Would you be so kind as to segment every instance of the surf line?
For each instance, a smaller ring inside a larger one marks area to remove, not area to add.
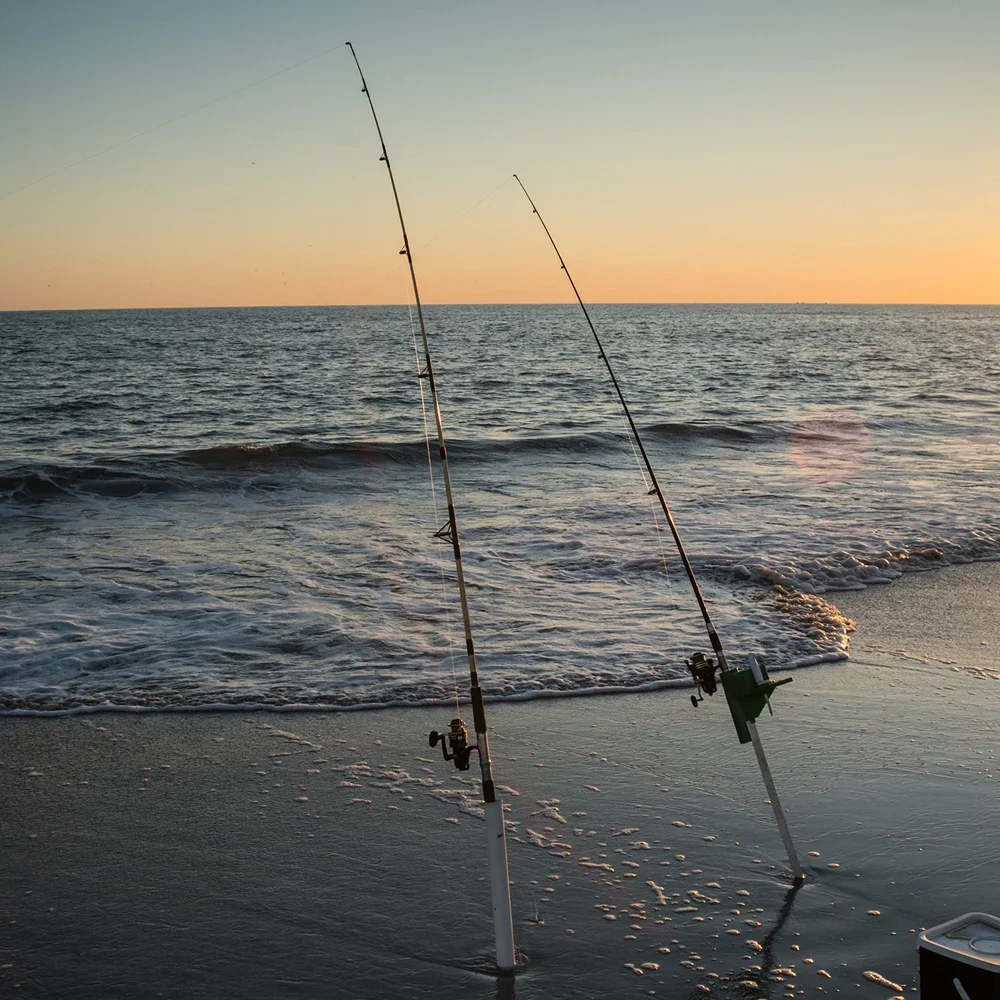
[[[470,676],[470,689],[476,744],[469,744],[467,730],[461,718],[452,719],[447,733],[431,732],[429,741],[431,748],[440,743],[444,760],[453,762],[458,770],[468,770],[472,750],[477,751],[480,764],[487,836],[497,967],[500,973],[512,973],[516,964],[502,801],[497,798],[489,749],[484,703],[478,675],[457,521],[456,517],[440,406],[414,264],[398,192],[386,146],[368,86],[352,43],[347,42],[361,78],[362,92],[367,98],[381,146],[380,161],[385,163],[388,174],[402,234],[403,246],[399,253],[407,258],[424,353],[424,370],[417,375],[427,380],[431,395],[439,450],[439,459],[445,490],[448,513],[447,523],[435,533],[435,537],[451,543],[454,556]]]
[[[740,743],[752,742],[776,821],[787,854],[793,880],[800,882],[804,877],[756,726],[756,719],[766,706],[771,713],[770,695],[776,686],[791,682],[791,677],[776,681],[770,679],[764,666],[751,653],[747,668],[737,668],[728,663],[721,640],[715,627],[684,545],[610,361],[583,300],[549,229],[520,178],[515,173],[514,177],[523,192],[554,250],[598,346],[600,357],[606,367],[649,478],[649,493],[655,495],[661,507],[703,619],[716,660],[697,651],[686,663],[699,694],[690,698],[696,708],[702,699],[702,690],[710,696],[717,690],[716,671],[721,680]]]

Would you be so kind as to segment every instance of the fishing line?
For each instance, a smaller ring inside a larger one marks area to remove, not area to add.
[[[504,186],[510,182],[511,177],[507,177],[486,195],[481,198],[471,207],[447,225],[436,234],[419,246],[418,249],[422,250],[438,239],[469,215],[477,208],[491,197]]]
[[[225,94],[150,127],[124,139],[83,157],[0,195],[0,197],[6,198],[91,160],[123,146],[166,126],[174,123],[188,116],[211,107],[285,73],[289,72],[330,53],[340,46],[333,46],[302,60],[259,78]]]
[[[617,410],[623,424],[625,435],[629,443],[643,482],[656,533],[659,550],[668,588],[672,591],[672,586],[670,578],[668,563],[655,503],[653,499],[653,494],[632,435],[627,422],[626,415],[616,397]]]
[[[425,444],[435,525],[440,524],[436,493],[436,488],[431,450],[430,433],[423,382],[420,373],[421,369],[409,289],[404,279],[404,284],[410,327],[411,337],[414,353],[424,430]],[[454,655],[454,645],[450,630],[445,635],[453,682],[456,716],[460,714],[460,701],[458,679]],[[435,546],[433,550],[433,560],[438,569],[442,586],[442,593],[447,592],[444,565]]]
[[[647,496],[654,525],[656,532],[658,544],[666,582],[668,588],[671,592],[673,591],[668,562],[658,515],[651,491],[647,490]]]

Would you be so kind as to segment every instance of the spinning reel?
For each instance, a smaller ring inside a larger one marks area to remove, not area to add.
[[[719,668],[717,662],[701,652],[695,652],[690,659],[684,661],[689,670],[698,692],[698,696],[692,695],[690,699],[693,706],[697,708],[700,702],[704,700],[702,692],[711,696],[717,691],[716,672]]]
[[[455,767],[460,770],[468,770],[470,766],[470,758],[472,750],[479,749],[477,744],[469,745],[467,728],[460,718],[451,719],[449,732],[445,733],[439,733],[433,730],[429,735],[429,745],[433,748],[440,742],[444,761],[454,761]]]

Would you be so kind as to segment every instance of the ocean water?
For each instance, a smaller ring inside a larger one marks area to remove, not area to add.
[[[0,705],[6,711],[77,711],[99,706],[190,708],[217,706],[339,707],[448,702],[468,683],[450,547],[432,538],[445,519],[442,486],[432,489],[408,308],[309,308],[0,313]],[[594,306],[594,314],[732,662],[755,650],[778,670],[845,657],[851,625],[836,608],[837,591],[889,583],[905,571],[1000,557],[1000,309],[987,307],[637,306]],[[700,617],[661,515],[654,511],[604,369],[577,306],[428,307],[426,314],[445,421],[482,683],[490,698],[524,698],[660,686],[685,677],[684,658],[707,645]]]

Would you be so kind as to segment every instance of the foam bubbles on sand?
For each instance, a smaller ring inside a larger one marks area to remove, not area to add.
[[[484,820],[485,812],[482,801],[481,780],[454,774],[450,777],[451,785],[441,778],[434,777],[432,769],[421,767],[422,774],[413,775],[400,765],[379,765],[375,771],[367,761],[330,765],[329,771],[346,775],[339,783],[339,787],[352,789],[366,787],[382,790],[398,797],[400,802],[413,802],[413,795],[406,792],[412,788],[422,788],[425,793],[462,813]],[[518,822],[505,817],[505,829],[512,830],[517,828]],[[371,804],[371,799],[354,798],[348,804]],[[516,796],[517,791],[505,785],[507,793]],[[452,816],[445,820],[457,824],[458,820]],[[503,812],[508,813],[511,807],[505,802]],[[319,773],[310,768],[306,773]]]
[[[649,879],[645,884],[653,891],[656,896],[658,904],[666,906],[669,902],[669,900],[665,893],[664,887]]]
[[[577,864],[582,868],[604,871],[613,874],[615,871],[614,867],[605,862],[594,862],[586,858],[579,858]]]
[[[542,808],[531,813],[531,816],[542,816],[553,820],[562,824],[566,824],[567,820],[560,814],[558,807],[561,801],[557,798],[543,800],[538,800],[537,804]]]
[[[266,724],[262,724],[261,728],[268,731],[272,737],[285,740],[291,742],[316,750],[323,750],[322,745],[317,744],[295,733],[280,729]]]
[[[866,979],[872,982],[898,992],[902,992],[904,987],[888,979],[877,972],[873,971],[864,971],[863,974]]]

